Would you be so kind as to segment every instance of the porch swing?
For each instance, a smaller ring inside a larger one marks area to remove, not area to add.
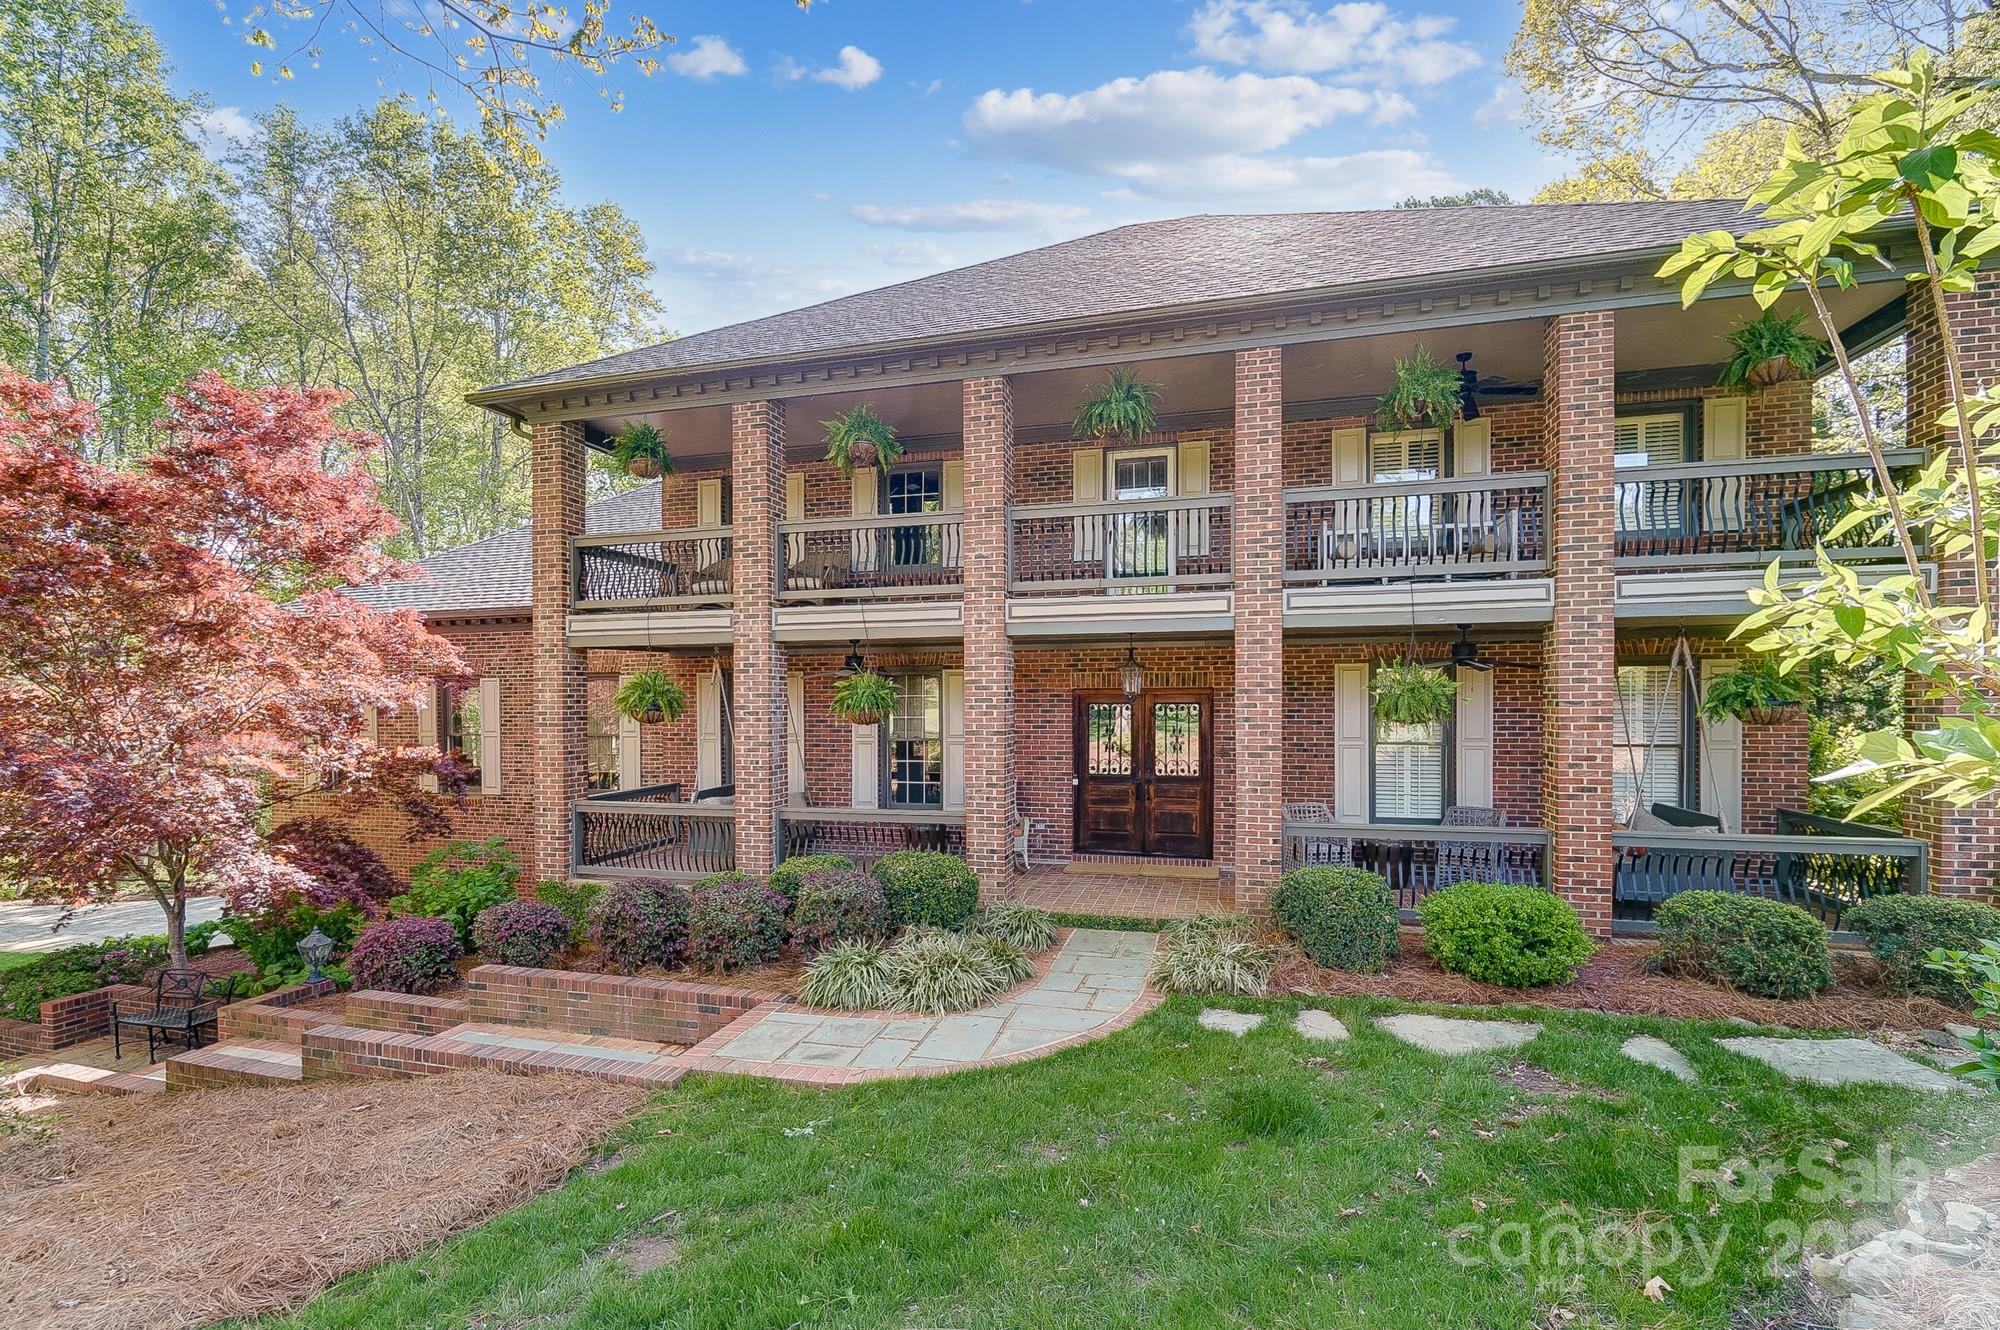
[[[733,699],[722,668],[721,652],[719,648],[712,655],[710,678],[716,694],[720,729],[719,740],[730,754],[734,754],[733,711]],[[692,802],[699,804],[732,804],[735,792],[733,778],[716,786],[695,789]]]
[[[1660,746],[1671,708],[1682,704],[1682,670],[1693,693],[1694,710],[1698,719],[1704,699],[1700,673],[1687,636],[1678,635],[1669,658],[1668,673],[1657,708],[1643,719],[1644,743],[1634,744],[1631,719],[1625,706],[1616,706],[1622,742],[1629,749],[1636,746],[1640,751],[1640,763],[1633,780],[1633,808],[1625,820],[1624,830],[1647,830],[1645,819],[1652,819],[1675,831],[1715,831],[1727,834],[1730,830],[1721,811],[1712,814],[1667,803],[1644,804],[1654,750]],[[1720,811],[1722,805],[1710,765],[1698,762],[1698,778],[1704,803]],[[1707,723],[1697,719],[1697,725],[1705,730]]]
[[[1645,800],[1654,749],[1661,745],[1671,707],[1684,706],[1683,677],[1693,692],[1697,717],[1702,699],[1702,682],[1688,639],[1683,634],[1676,639],[1657,708],[1641,719],[1646,742],[1634,745],[1632,718],[1624,705],[1616,705],[1621,740],[1628,751],[1636,745],[1642,754],[1633,779],[1633,806],[1621,829],[1636,832],[1663,832],[1670,835],[1725,835],[1729,832],[1723,812],[1707,813],[1658,801],[1647,807]],[[1734,852],[1719,847],[1715,851],[1646,845],[1625,847],[1614,858],[1614,905],[1651,907],[1681,892],[1690,890],[1739,891],[1733,872]],[[1699,763],[1699,781],[1708,806],[1722,809],[1709,763]]]

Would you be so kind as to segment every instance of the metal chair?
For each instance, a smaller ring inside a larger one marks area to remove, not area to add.
[[[186,1050],[201,1047],[203,1030],[212,1031],[217,1021],[218,1008],[232,998],[236,974],[228,975],[221,995],[210,1001],[203,996],[210,977],[195,969],[165,968],[155,976],[152,1005],[145,1010],[121,1012],[113,1002],[110,1015],[114,1038],[114,1058],[122,1058],[122,1030],[126,1025],[146,1029],[149,1065],[157,1060],[157,1046],[160,1039],[178,1039]]]
[[[1342,837],[1324,837],[1309,834],[1301,837],[1297,861],[1300,866],[1349,866],[1353,862],[1348,840]],[[1323,801],[1297,801],[1283,804],[1284,823],[1312,826],[1334,825],[1335,817],[1331,807]]]
[[[1465,881],[1497,881],[1497,842],[1482,840],[1441,840],[1437,842],[1435,886],[1442,887]],[[1451,806],[1444,811],[1442,826],[1496,828],[1506,826],[1505,815],[1496,809],[1474,806]]]

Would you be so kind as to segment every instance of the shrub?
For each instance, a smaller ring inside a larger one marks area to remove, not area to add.
[[[1797,906],[1724,892],[1694,891],[1681,893],[1658,905],[1655,915],[1661,967],[1669,972],[1711,979],[1757,996],[1794,998],[1812,995],[1832,985],[1832,974],[1826,929],[1811,915]]]
[[[886,958],[892,982],[891,1009],[939,1015],[974,1007],[994,998],[1008,983],[989,950],[977,940],[958,934],[924,929],[907,934],[888,950]]]
[[[799,986],[799,1000],[810,1006],[847,1010],[869,1010],[886,1008],[891,1000],[893,979],[886,951],[879,943],[867,941],[836,941],[808,962]]]
[[[473,933],[477,951],[486,959],[496,964],[543,968],[557,960],[570,943],[573,928],[567,917],[556,907],[538,901],[512,900],[485,908],[475,919]]]
[[[1953,1068],[1954,1073],[1991,1091],[2000,1091],[2000,1043],[1989,1030],[2000,1025],[2000,939],[1988,939],[1975,949],[1937,951],[1929,963],[1957,980],[1972,996],[1974,1030],[1958,1037],[1961,1044],[1972,1056],[1970,1060]]]
[[[725,870],[699,879],[693,885],[692,890],[698,891],[717,885],[750,880],[748,874],[735,870]]]
[[[630,973],[649,967],[675,968],[685,956],[691,900],[686,887],[663,880],[639,879],[616,884],[604,890],[589,910],[589,937],[597,947],[601,961],[609,968]]]
[[[330,818],[314,817],[290,821],[274,829],[267,840],[277,857],[308,875],[313,884],[291,902],[272,902],[277,905],[306,904],[323,909],[349,902],[370,918],[405,888],[376,852],[356,839],[344,825]]]
[[[1148,974],[1149,981],[1167,993],[1262,995],[1279,958],[1277,951],[1256,941],[1246,921],[1229,916],[1203,916],[1174,921],[1162,930]]]
[[[66,947],[0,973],[0,1014],[24,1021],[39,1022],[41,1003],[86,992],[114,983],[139,983],[169,961],[168,944],[163,936],[140,936],[111,939]],[[195,929],[190,929],[190,954],[203,949],[194,942]]]
[[[571,926],[573,942],[581,942],[586,935],[590,908],[604,892],[602,883],[583,881],[570,882],[563,879],[546,879],[536,883],[534,899],[555,908],[562,913]]]
[[[309,970],[297,949],[298,943],[316,928],[334,941],[336,956],[349,950],[366,921],[362,908],[352,901],[321,907],[293,900],[256,912],[226,915],[220,924],[239,950],[255,964],[259,982],[266,990],[304,981]]]
[[[1976,951],[1983,941],[2000,939],[2000,909],[1976,902],[1929,896],[1898,894],[1873,898],[1846,912],[1842,924],[1862,938],[1880,964],[1883,983],[1894,993],[1916,992],[1954,1005],[1967,1006],[1973,1001],[1973,990],[1963,978],[1928,964],[1929,952],[1938,949],[1961,952]]]
[[[759,879],[748,878],[720,883],[695,891],[688,919],[686,956],[689,964],[704,971],[725,972],[775,960],[784,941],[787,901]]]
[[[1284,875],[1273,899],[1274,913],[1282,928],[1298,942],[1303,952],[1318,964],[1349,971],[1380,973],[1397,954],[1399,917],[1394,894],[1380,875],[1352,867],[1319,867],[1294,870]]]
[[[852,860],[845,856],[836,854],[818,854],[787,858],[772,871],[767,880],[769,886],[794,905],[799,901],[802,884],[809,875],[830,870],[853,870],[855,866]]]
[[[389,903],[394,914],[444,918],[453,923],[462,949],[472,946],[472,922],[482,910],[515,897],[514,887],[520,876],[520,866],[501,838],[494,838],[484,842],[454,841],[430,853],[412,869],[410,890]]]
[[[874,874],[885,890],[893,923],[898,926],[927,925],[948,929],[961,927],[973,916],[978,904],[978,880],[961,858],[936,852],[904,850],[885,855],[874,867]]]
[[[1511,987],[1530,987],[1570,981],[1595,950],[1572,907],[1551,892],[1538,887],[1487,883],[1461,883],[1431,894],[1418,904],[1428,952],[1440,966],[1481,981]]]
[[[1052,912],[1018,902],[1001,902],[980,913],[973,925],[973,931],[984,936],[999,938],[1028,953],[1041,953],[1054,944],[1057,926]]]
[[[889,906],[881,885],[867,874],[849,869],[829,868],[812,873],[800,882],[792,914],[791,938],[801,957],[809,957],[836,943],[850,941],[879,941],[890,932]]]
[[[447,919],[427,917],[402,917],[370,924],[361,934],[348,958],[348,967],[357,988],[422,995],[438,993],[459,979],[456,963],[462,953],[456,931]]]

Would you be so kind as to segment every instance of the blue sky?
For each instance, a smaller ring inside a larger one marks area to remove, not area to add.
[[[626,108],[614,115],[586,75],[548,84],[569,115],[544,145],[574,203],[611,198],[644,228],[669,326],[687,333],[1129,222],[1184,214],[1379,207],[1403,197],[1487,184],[1524,198],[1561,171],[1524,130],[1500,64],[1519,14],[1515,6],[1459,0],[1337,4],[1307,0],[820,0],[803,13],[789,0],[700,3],[627,0],[679,38],[656,76],[614,71]],[[224,132],[281,100],[314,117],[347,113],[401,87],[422,94],[425,74],[328,32],[319,64],[281,82],[229,21],[249,0],[128,0],[165,43],[180,90],[208,98],[212,125]]]

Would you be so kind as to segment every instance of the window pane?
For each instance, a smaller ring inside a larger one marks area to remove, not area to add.
[[[888,767],[889,803],[895,807],[937,807],[943,804],[942,679],[936,674],[902,676],[899,705],[889,722]]]
[[[1437,822],[1442,819],[1444,790],[1444,728],[1441,722],[1423,726],[1393,725],[1378,727],[1374,758],[1374,794],[1375,816],[1384,820]]]
[[[448,713],[447,750],[459,758],[470,770],[469,781],[476,788],[481,782],[479,759],[482,748],[478,691],[472,687],[458,692]]]
[[[1086,705],[1086,773],[1095,776],[1130,776],[1133,772],[1132,727],[1132,706],[1128,703],[1094,702]]]
[[[617,684],[615,679],[591,678],[587,686],[588,785],[594,791],[616,790],[620,786],[619,733],[618,717],[612,703]]]
[[[1201,774],[1201,704],[1193,702],[1155,703],[1153,721],[1153,772],[1155,776],[1198,778]]]

